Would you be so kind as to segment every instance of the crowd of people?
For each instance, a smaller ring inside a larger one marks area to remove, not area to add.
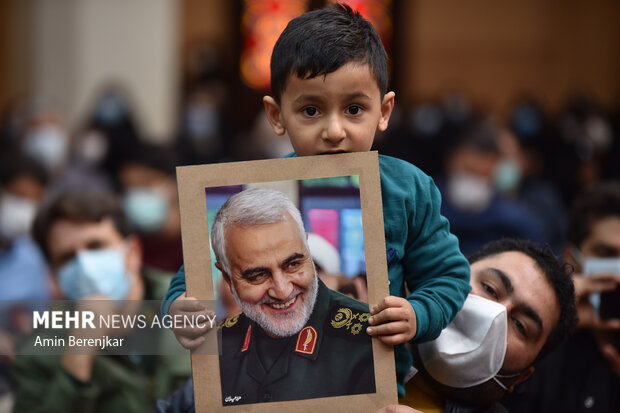
[[[186,299],[175,166],[272,157],[315,155],[331,151],[380,151],[380,161],[390,296],[368,307],[366,290],[358,282],[328,271],[334,251],[325,252],[303,239],[296,247],[304,265],[317,269],[319,297],[325,298],[326,285],[358,299],[332,298],[333,302],[367,313],[366,334],[394,347],[400,406],[387,406],[384,411],[582,412],[611,412],[620,410],[620,293],[620,110],[605,109],[586,97],[573,98],[559,114],[551,116],[533,99],[521,100],[505,120],[479,110],[462,95],[422,103],[405,112],[389,90],[384,52],[373,50],[370,58],[363,42],[342,45],[341,60],[328,63],[312,53],[293,62],[285,61],[299,40],[307,41],[304,26],[319,18],[339,41],[342,15],[354,22],[343,30],[369,31],[367,23],[348,9],[331,9],[303,15],[279,40],[272,59],[272,94],[264,99],[265,109],[245,131],[230,123],[221,80],[210,76],[197,77],[180,110],[178,132],[165,144],[154,144],[143,134],[126,90],[112,85],[99,96],[84,123],[72,130],[53,101],[38,97],[17,98],[4,108],[0,128],[0,389],[0,411],[142,411],[157,408],[161,411],[191,411],[194,407],[189,357],[127,357],[92,355],[16,356],[12,333],[28,331],[27,309],[1,304],[29,300],[80,300],[99,295],[118,300],[165,299],[164,313],[178,311]],[[260,325],[253,337],[277,338],[281,350],[311,319],[312,308],[298,328],[275,333],[244,310],[245,280],[236,276],[231,251],[215,252],[224,277],[222,300],[228,299],[230,315],[242,310],[247,317],[236,325],[242,341],[251,335],[248,326]],[[329,119],[344,107],[347,116],[372,113],[361,132]],[[464,358],[444,356],[460,341],[468,341],[477,329],[483,329]],[[363,84],[371,100],[351,103],[334,85],[356,89]],[[174,331],[184,348],[197,347],[196,332]],[[303,108],[295,108],[295,96],[309,91],[325,96],[308,100]],[[285,400],[272,391],[267,398],[248,396],[252,402]],[[289,211],[268,225],[282,225],[295,215]],[[301,291],[307,291],[317,275],[310,270]],[[323,343],[324,348],[347,349],[348,343]],[[373,392],[374,384],[363,383],[358,393]],[[275,302],[288,302],[290,296],[283,292]],[[79,280],[82,273],[90,275],[87,287]],[[311,391],[307,397],[323,397],[324,393]],[[361,350],[360,361],[373,355]],[[318,53],[328,47],[317,43]]]

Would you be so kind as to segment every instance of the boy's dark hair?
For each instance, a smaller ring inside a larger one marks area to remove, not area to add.
[[[289,75],[293,74],[302,79],[308,79],[334,72],[347,63],[354,62],[368,65],[377,82],[382,98],[387,91],[388,83],[388,57],[380,38],[371,23],[345,4],[338,3],[333,6],[310,11],[290,21],[274,46],[271,58],[271,95],[279,105]]]
[[[597,222],[607,218],[620,218],[620,182],[606,182],[592,185],[578,194],[574,201],[569,214],[567,237],[568,242],[579,248],[586,238],[590,236],[593,227]]]
[[[106,219],[111,219],[115,227],[124,238],[131,234],[121,203],[113,194],[104,192],[65,192],[44,203],[39,210],[32,226],[32,236],[41,249],[49,262],[50,259],[48,241],[50,231],[53,225],[62,219],[77,223],[99,223]]]
[[[470,264],[501,253],[512,251],[520,252],[530,257],[544,274],[547,280],[554,290],[560,306],[560,315],[557,323],[533,363],[537,362],[553,350],[566,338],[570,335],[576,326],[577,320],[574,285],[571,277],[572,267],[561,263],[548,246],[541,247],[530,241],[507,238],[503,238],[486,244],[469,257]]]

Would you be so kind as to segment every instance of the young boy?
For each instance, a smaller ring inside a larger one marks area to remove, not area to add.
[[[388,79],[387,56],[380,39],[371,24],[348,6],[339,5],[312,11],[291,20],[274,47],[271,62],[271,79],[272,95],[264,97],[264,107],[274,131],[281,135],[287,133],[295,150],[291,156],[302,156],[371,150],[376,130],[385,131],[394,105],[395,93],[387,91]],[[404,161],[379,155],[390,295],[372,308],[367,333],[390,345],[394,345],[399,396],[403,397],[405,377],[412,366],[412,357],[403,344],[408,341],[422,342],[436,338],[457,313],[470,289],[468,263],[458,249],[458,240],[449,231],[448,221],[440,215],[440,195],[431,178],[414,166]],[[172,308],[173,313],[198,309],[197,302],[185,296],[184,272],[182,268],[171,283],[163,308],[166,313]],[[187,348],[197,347],[203,341],[202,332],[176,332],[178,339]]]

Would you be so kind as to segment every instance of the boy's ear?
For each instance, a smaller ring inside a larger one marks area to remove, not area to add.
[[[377,129],[382,132],[386,130],[388,126],[389,120],[394,107],[395,101],[395,93],[392,91],[385,93],[381,106],[381,116],[378,124]]]
[[[264,108],[269,122],[277,135],[283,135],[286,133],[286,129],[282,120],[280,107],[273,97],[267,95],[263,97]]]

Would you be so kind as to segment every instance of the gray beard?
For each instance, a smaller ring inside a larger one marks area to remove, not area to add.
[[[232,281],[230,285],[235,299],[245,315],[256,323],[267,332],[275,336],[282,337],[288,337],[297,333],[305,326],[313,311],[316,301],[318,290],[318,277],[315,271],[314,281],[310,286],[307,292],[307,297],[301,308],[298,312],[272,318],[267,317],[265,313],[261,310],[261,304],[253,304],[243,301],[239,298]]]

